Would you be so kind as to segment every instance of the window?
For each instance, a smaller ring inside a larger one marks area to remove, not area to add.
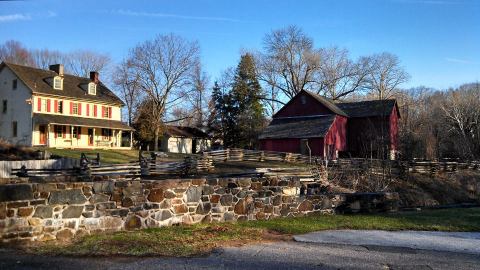
[[[102,130],[102,134],[103,140],[110,140],[110,138],[112,135],[112,131],[111,129],[107,129],[103,128]]]
[[[17,121],[13,121],[12,124],[12,137],[17,137]]]
[[[74,127],[73,128],[72,138],[80,139],[81,131],[81,127],[76,126]]]
[[[96,95],[96,84],[94,83],[89,83],[88,86],[88,94],[92,95]]]
[[[57,112],[59,113],[63,113],[63,101],[58,101],[57,106]]]
[[[2,110],[4,114],[7,113],[7,100],[3,100],[3,105]]]
[[[63,79],[61,77],[57,76],[55,78],[54,76],[53,84],[53,88],[55,89],[62,90],[63,88]]]
[[[76,115],[80,114],[78,112],[78,103],[72,103],[72,114]]]
[[[102,117],[105,118],[110,118],[111,116],[111,107],[106,107],[102,106]]]
[[[47,111],[47,99],[41,99],[41,110],[39,110],[44,112]]]
[[[55,135],[56,139],[58,137],[63,137],[65,132],[64,131],[64,127],[66,126],[55,125],[54,128]]]
[[[15,90],[17,89],[17,79],[14,79],[12,82],[12,89]]]

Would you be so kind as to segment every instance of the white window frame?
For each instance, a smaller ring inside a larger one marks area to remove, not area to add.
[[[78,103],[74,102],[72,106],[72,114],[74,115],[78,115]]]
[[[46,112],[47,110],[47,99],[43,98],[41,100],[41,112]]]
[[[88,86],[88,94],[91,95],[96,95],[96,86],[98,86],[94,83],[89,83]]]
[[[63,88],[63,78],[59,77],[60,76],[55,76],[53,79],[53,88],[58,90],[62,90]],[[60,83],[59,84],[59,85],[56,84]]]

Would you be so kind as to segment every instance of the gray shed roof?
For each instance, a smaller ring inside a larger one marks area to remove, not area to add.
[[[294,138],[305,138],[324,137],[328,131],[334,120],[336,116],[334,115],[324,115],[326,116],[308,117],[301,117],[281,118],[273,119],[272,121],[259,137],[261,139],[271,139]]]

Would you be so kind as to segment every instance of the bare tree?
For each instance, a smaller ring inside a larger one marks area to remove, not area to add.
[[[199,61],[199,48],[197,42],[190,42],[176,35],[170,34],[168,35],[159,35],[154,39],[141,43],[130,52],[129,62],[132,64],[132,68],[139,77],[139,84],[141,90],[152,103],[150,114],[151,120],[151,127],[154,132],[154,148],[158,151],[160,131],[163,124],[167,109],[170,105],[175,104],[185,96],[191,88],[192,82],[191,80],[193,72]]]
[[[127,115],[128,125],[132,126],[132,121],[135,114],[135,110],[139,107],[141,99],[140,82],[140,77],[138,73],[132,68],[132,64],[128,61],[124,61],[116,67],[113,76],[113,83],[119,94],[122,99],[125,103],[127,111]]]
[[[407,82],[409,79],[409,74],[400,66],[400,62],[397,56],[389,53],[383,52],[385,53],[377,54],[371,56],[371,68],[368,75],[366,79],[366,88],[376,95],[378,99],[386,99],[390,97],[400,84]]]
[[[188,97],[193,106],[193,125],[198,126],[196,127],[201,127],[205,126],[206,118],[205,117],[206,111],[208,107],[208,101],[206,96],[208,87],[209,79],[207,74],[203,70],[199,62],[194,68],[193,79],[193,91],[191,95],[188,95]]]
[[[65,63],[66,58],[65,54],[61,53],[60,51],[45,49],[36,49],[31,51],[31,54],[36,67],[43,69],[48,69],[50,65],[62,63]]]
[[[109,64],[111,60],[109,56],[107,55],[86,50],[79,50],[71,53],[67,54],[65,58],[66,62],[66,68],[71,74],[84,77],[88,77],[90,71],[95,71],[100,72],[106,68]]]
[[[367,76],[371,70],[371,62],[369,57],[361,57],[355,62],[351,60],[349,55],[348,50],[335,47],[320,49],[321,61],[318,77],[319,86],[316,92],[322,94],[334,100],[341,99],[359,90],[363,90],[365,86]]]
[[[295,26],[291,26],[274,31],[266,35],[264,42],[265,52],[259,61],[258,65],[260,77],[259,79],[270,86],[272,95],[269,98],[274,101],[281,102],[281,98],[278,94],[280,93],[290,99],[302,90],[307,89],[315,84],[315,74],[318,70],[320,65],[320,54],[313,46],[313,40],[309,37],[299,28]]]
[[[0,46],[0,62],[5,61],[21,65],[34,66],[35,64],[33,59],[29,50],[24,47],[20,42],[12,40],[8,40],[4,44]]]

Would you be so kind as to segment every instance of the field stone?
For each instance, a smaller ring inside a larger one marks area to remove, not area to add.
[[[52,191],[49,200],[49,204],[82,204],[86,202],[87,201],[81,189],[71,189],[69,190],[62,190]]]
[[[93,185],[93,189],[95,193],[105,193],[110,194],[114,191],[115,185],[116,184],[112,181],[100,181],[98,182],[94,182]]]
[[[192,186],[188,188],[186,192],[187,202],[197,202],[201,199],[202,193],[202,187],[194,186]]]
[[[155,214],[155,219],[161,221],[167,220],[168,219],[172,217],[173,216],[171,212],[172,211],[166,210],[162,210],[156,213]]]
[[[81,215],[83,211],[84,206],[68,206],[62,213],[62,218],[79,218]]]
[[[212,208],[210,203],[203,203],[199,204],[196,210],[196,214],[201,214],[203,215],[209,213],[211,209]]]
[[[18,209],[17,215],[21,217],[26,217],[31,215],[33,211],[33,207],[22,207]]]
[[[90,203],[94,204],[96,203],[105,202],[109,201],[110,196],[105,194],[94,194],[90,199]]]
[[[74,237],[74,233],[69,229],[64,229],[58,232],[57,232],[56,236],[57,240],[63,241],[67,241],[73,238]]]
[[[123,189],[123,195],[126,196],[139,196],[143,195],[142,184],[138,181],[133,181],[130,186],[127,187]]]
[[[221,195],[220,202],[222,206],[231,206],[233,201],[233,196],[231,194],[227,194],[222,196]]]
[[[176,196],[176,195],[173,191],[169,190],[168,190],[164,192],[164,198],[171,199],[171,198],[175,198]]]
[[[53,214],[53,210],[51,206],[37,206],[34,213],[33,217],[44,218],[52,218]]]
[[[312,211],[314,207],[313,206],[312,202],[309,201],[309,200],[305,200],[299,205],[298,210],[302,212],[307,211]]]
[[[128,217],[126,221],[125,222],[125,229],[128,230],[132,230],[141,228],[141,221],[140,217],[136,216],[137,215],[133,215],[129,217]]]
[[[11,185],[0,185],[0,202],[10,201],[25,200],[29,200],[33,199],[33,190],[31,185],[25,184],[15,184]]]
[[[149,194],[147,198],[149,201],[154,202],[161,202],[164,198],[164,193],[162,188],[155,188],[151,189]]]

